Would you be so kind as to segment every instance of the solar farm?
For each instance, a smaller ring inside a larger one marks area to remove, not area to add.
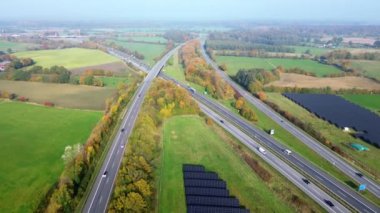
[[[219,178],[218,174],[214,172],[207,172],[203,166],[199,165],[195,165],[185,164],[183,167],[183,172],[185,191],[187,210],[188,213],[248,213],[249,211],[245,207],[241,206],[239,200],[232,196],[231,197],[229,191],[227,188],[227,184],[223,180]]]
[[[348,127],[356,131],[355,136],[365,141],[378,147],[380,147],[380,134],[378,133],[380,130],[380,117],[376,114],[370,111],[352,103],[336,95],[318,94],[305,94],[285,93],[283,95],[307,110],[313,113],[320,118],[325,120],[333,124],[342,129]]]

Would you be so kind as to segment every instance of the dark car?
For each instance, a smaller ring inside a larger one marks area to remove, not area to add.
[[[310,184],[310,181],[304,178],[302,179],[305,184]]]
[[[362,174],[358,172],[359,173],[356,173],[357,176],[362,177],[363,177],[363,174]]]
[[[222,120],[219,121],[222,123],[224,123],[224,121]]]
[[[126,130],[123,128],[122,127],[121,132],[124,132]]]
[[[328,200],[324,200],[326,204],[330,206],[330,207],[334,207],[334,204],[332,202]]]

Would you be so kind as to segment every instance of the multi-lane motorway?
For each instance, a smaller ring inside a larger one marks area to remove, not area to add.
[[[322,186],[331,193],[343,201],[348,205],[360,212],[380,212],[380,209],[374,204],[368,201],[351,189],[341,183],[334,178],[313,165],[294,152],[290,155],[288,155],[284,152],[286,148],[268,134],[253,126],[243,119],[230,111],[219,103],[193,91],[191,96],[200,103],[215,112],[223,118],[219,122],[223,128],[226,121],[227,121],[239,128],[245,134],[265,148],[270,152],[281,158],[281,160],[299,172],[305,175],[310,179]],[[163,74],[159,74],[164,78],[175,82],[185,88],[187,88],[187,86]],[[291,181],[291,171],[287,171],[289,175],[284,175]],[[245,141],[241,136],[237,137],[240,141]]]
[[[281,116],[274,111],[269,107],[253,96],[230,78],[224,71],[220,70],[216,63],[208,56],[205,50],[204,43],[204,38],[201,42],[202,49],[202,53],[207,63],[211,65],[223,78],[226,81],[236,90],[249,102],[255,106],[264,113],[277,123],[282,127],[292,134],[309,147],[324,158],[329,162],[335,166],[344,173],[360,184],[366,184],[368,190],[380,199],[380,186],[376,182],[362,174],[356,169],[320,143],[312,137],[298,128]]]
[[[90,213],[104,213],[106,210],[108,202],[112,193],[113,188],[122,159],[126,143],[128,142],[128,138],[131,133],[139,111],[144,99],[144,97],[150,86],[152,81],[158,74],[167,61],[171,56],[180,47],[177,47],[169,52],[158,62],[154,65],[137,90],[132,100],[129,108],[126,114],[123,118],[120,128],[101,167],[101,169],[91,190],[89,197],[87,198],[83,212]]]

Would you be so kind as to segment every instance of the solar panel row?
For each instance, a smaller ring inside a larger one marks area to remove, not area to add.
[[[229,197],[229,191],[226,189],[211,188],[195,187],[185,187],[185,192],[186,196],[189,195],[207,196],[220,197]]]
[[[184,172],[183,175],[184,173],[184,178],[187,179],[205,179],[214,180],[218,180],[219,178],[217,174],[213,172]]]
[[[190,213],[249,213],[249,210],[243,208],[239,208],[221,207],[204,206],[188,205],[187,208],[187,212]]]
[[[185,164],[183,167],[183,174],[184,180],[187,209],[188,212],[207,213],[245,213],[250,211],[240,206],[239,200],[234,197],[230,196],[225,182],[219,178],[218,174],[214,172],[206,172],[204,167],[200,165]]]
[[[335,95],[319,94],[305,94],[285,93],[283,95],[306,109],[311,112],[315,114],[319,117],[326,120],[331,123],[341,128],[347,127],[355,129],[358,132],[356,136],[380,148],[380,134],[377,133],[380,132],[380,117],[376,114],[370,111],[352,103],[340,97]]]

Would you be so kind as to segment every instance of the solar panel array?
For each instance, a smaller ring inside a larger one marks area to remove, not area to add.
[[[283,95],[321,118],[341,128],[347,127],[352,128],[358,132],[356,136],[380,148],[380,117],[376,114],[372,112],[335,95],[319,94],[303,94],[285,93]]]
[[[219,178],[218,174],[214,172],[207,172],[202,165],[183,164],[183,173],[185,190],[187,210],[188,213],[248,213],[249,211],[239,204],[239,200],[234,197],[230,196],[229,191],[226,184],[223,180]]]

